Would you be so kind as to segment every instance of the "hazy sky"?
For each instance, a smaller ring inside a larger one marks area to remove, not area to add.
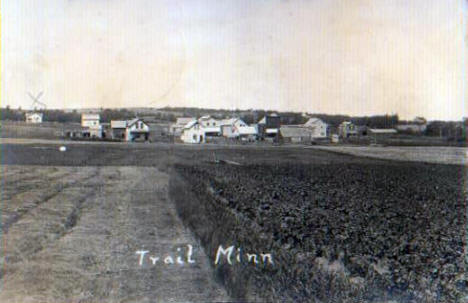
[[[148,0],[1,0],[2,28],[2,106],[28,108],[32,103],[26,93],[44,91],[43,101],[51,108],[63,107],[190,106],[218,108],[257,108],[357,115],[398,113],[403,119],[421,115],[431,119],[458,119],[468,115],[466,106],[467,58],[466,28],[467,4],[464,0],[315,0],[264,1],[182,0],[155,1]]]

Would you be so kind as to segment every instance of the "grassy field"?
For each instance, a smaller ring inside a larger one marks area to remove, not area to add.
[[[1,302],[88,302],[221,301],[226,300],[320,302],[388,302],[393,299],[402,302],[460,302],[466,293],[464,250],[466,246],[466,167],[459,165],[433,164],[373,159],[301,147],[229,147],[158,144],[72,143],[40,141],[30,144],[11,144],[16,141],[1,141],[2,199],[1,207],[2,233]],[[142,248],[157,252],[170,251],[192,242],[200,261],[196,268],[138,267],[135,251]],[[264,269],[249,265],[231,267],[213,265],[217,246],[231,244],[255,251],[271,251],[277,261],[275,268]],[[57,149],[64,144],[68,147],[65,153]]]

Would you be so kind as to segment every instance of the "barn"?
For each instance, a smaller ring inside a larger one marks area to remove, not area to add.
[[[326,123],[322,120],[318,118],[310,118],[303,126],[312,130],[312,137],[315,138],[326,138],[328,135],[328,124]]]
[[[281,139],[282,137],[283,142],[288,143],[310,143],[313,141],[314,135],[314,129],[310,128],[301,127],[295,126],[282,126],[280,129]]]
[[[371,142],[375,144],[378,143],[382,143],[383,140],[388,138],[398,133],[396,129],[375,129],[369,128],[368,130],[368,134],[371,138]]]

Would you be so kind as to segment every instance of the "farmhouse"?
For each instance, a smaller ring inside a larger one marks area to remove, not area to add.
[[[203,128],[200,123],[196,120],[194,120],[185,125],[182,131],[181,138],[181,140],[185,143],[204,143],[205,141],[205,134]]]
[[[328,124],[318,118],[310,118],[303,126],[312,130],[312,138],[326,138],[328,135]]]
[[[100,124],[100,118],[99,114],[82,114],[81,118],[82,134],[83,137],[96,138],[102,138],[102,127]]]
[[[182,133],[183,128],[190,122],[196,120],[195,118],[191,117],[179,117],[174,124],[171,125],[169,131],[173,136],[180,136]]]
[[[122,120],[112,120],[111,123],[112,138],[117,139],[121,139],[125,141],[131,141],[142,140],[147,141],[149,138],[149,127],[142,119],[136,118],[128,121]]]
[[[29,123],[42,123],[43,119],[43,113],[35,112],[30,112],[25,114],[26,122]]]
[[[230,118],[232,119],[227,119],[220,121],[221,135],[227,138],[236,138],[240,136],[239,128],[244,128],[249,126],[245,122],[239,118]],[[244,131],[246,131],[245,128]]]
[[[208,115],[207,115],[199,118],[198,121],[202,127],[220,127],[222,123],[218,120]]]

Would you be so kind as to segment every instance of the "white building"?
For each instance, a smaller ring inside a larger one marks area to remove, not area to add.
[[[199,121],[194,120],[185,125],[182,131],[181,138],[181,140],[185,143],[204,143],[205,141],[205,134],[204,129],[200,123]]]
[[[356,136],[358,133],[357,127],[351,122],[347,121],[345,121],[340,124],[338,129],[339,135],[339,136],[343,138],[347,138],[351,136]]]
[[[248,126],[244,121],[239,118],[232,118],[230,119],[225,119],[221,121],[220,122],[221,132],[222,136],[226,137],[227,138],[236,138],[240,136],[240,132],[239,129],[242,128],[248,127]],[[246,131],[245,128],[244,131]]]
[[[307,128],[312,130],[312,138],[326,138],[328,135],[328,124],[318,118],[310,118],[303,126]]]
[[[198,121],[202,127],[220,127],[222,123],[222,120],[218,120],[208,115],[207,115],[199,118]]]
[[[81,117],[81,126],[84,127],[95,127],[100,125],[100,115],[98,114],[82,114]]]
[[[148,125],[142,119],[136,118],[128,121],[122,120],[112,120],[111,123],[112,134],[112,138],[118,139],[122,139],[125,141],[131,141],[142,140],[147,141],[149,138],[150,129]]]
[[[405,132],[416,133],[416,134],[425,132],[427,128],[427,123],[426,119],[420,117],[416,117],[414,120],[408,123],[402,124],[398,124],[396,127],[398,131]]]
[[[27,123],[42,123],[43,119],[43,113],[35,112],[30,112],[25,114],[25,119]]]
[[[252,141],[256,140],[258,135],[257,128],[253,126],[242,126],[237,128],[238,136],[241,140],[245,140]]]

